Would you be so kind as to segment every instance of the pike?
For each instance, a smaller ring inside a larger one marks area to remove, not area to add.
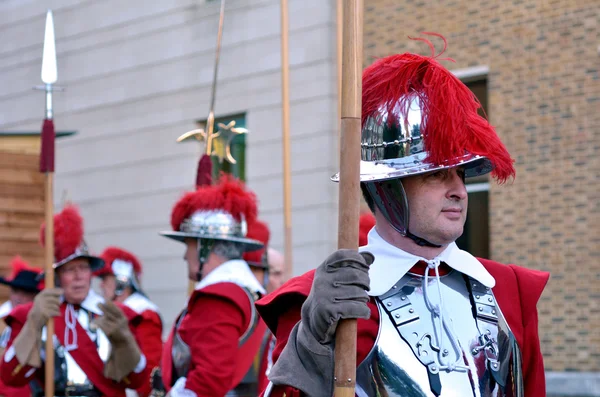
[[[45,177],[45,267],[45,288],[53,288],[55,283],[53,266],[54,260],[54,233],[53,210],[53,184],[55,149],[55,131],[53,119],[53,108],[52,97],[53,91],[58,88],[52,85],[58,80],[53,16],[52,11],[48,10],[46,16],[46,20],[41,75],[41,79],[44,85],[36,88],[44,90],[46,95],[45,108],[45,116],[42,127],[41,136],[40,171]],[[45,397],[54,397],[54,358],[53,337],[47,337],[45,344],[46,355],[45,364]],[[54,335],[54,323],[51,317],[47,324],[47,335]]]
[[[338,249],[358,249],[358,232],[360,205],[360,193],[361,107],[362,81],[361,77],[363,40],[363,0],[343,0],[342,85],[341,112],[340,161],[339,194],[338,235]],[[355,393],[357,332],[357,320],[342,320],[337,327],[335,345],[335,386],[334,393],[335,397],[353,397]]]

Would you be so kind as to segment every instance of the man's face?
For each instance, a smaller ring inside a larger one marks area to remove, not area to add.
[[[185,240],[186,248],[184,258],[188,265],[188,278],[193,281],[196,281],[198,273],[200,266],[198,254],[198,240],[193,238],[188,238]]]
[[[107,274],[101,278],[100,287],[103,293],[104,298],[108,300],[115,300],[116,282],[116,277],[111,274]]]
[[[269,270],[268,283],[266,288],[268,293],[272,292],[279,288],[283,285],[284,281],[284,268],[285,264],[283,255],[279,252],[271,248],[268,248],[268,254],[267,252]]]
[[[467,211],[468,197],[464,181],[464,171],[461,167],[409,177],[401,180],[406,193],[409,207],[409,230],[412,234],[425,239],[432,243],[444,246],[451,243],[462,235]]]
[[[21,304],[32,302],[35,297],[36,293],[27,291],[17,288],[12,288],[11,286],[9,298],[13,308]]]
[[[82,258],[77,258],[61,266],[57,270],[57,274],[60,287],[64,290],[65,302],[73,304],[80,304],[87,296],[90,288],[92,273],[88,259]]]

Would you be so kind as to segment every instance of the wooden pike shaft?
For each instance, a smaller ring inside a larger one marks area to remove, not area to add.
[[[291,154],[289,108],[289,70],[288,29],[288,0],[281,0],[281,54],[282,94],[282,113],[283,135],[282,139],[283,147],[283,171],[284,193],[284,221],[285,243],[285,261],[286,265],[284,269],[285,278],[288,280],[292,272],[292,228],[291,205],[291,171],[290,158]]]
[[[342,91],[341,119],[340,166],[338,236],[338,249],[358,249],[358,233],[360,202],[360,147],[361,127],[362,61],[363,39],[362,35],[363,21],[363,0],[344,0],[343,7]],[[335,397],[353,397],[355,393],[356,359],[356,346],[357,331],[356,320],[342,320],[338,326],[336,334],[335,363]]]
[[[45,204],[45,272],[45,288],[53,288],[55,284],[53,263],[54,261],[54,243],[53,200],[53,173],[48,171],[45,175],[45,193],[46,197]],[[47,327],[45,347],[46,354],[45,365],[45,397],[54,397],[55,388],[54,381],[54,348],[53,344],[54,326],[54,322],[51,317],[47,323]]]

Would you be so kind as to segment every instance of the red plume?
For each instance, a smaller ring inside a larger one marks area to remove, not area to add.
[[[476,112],[482,106],[475,96],[462,82],[439,63],[437,59],[442,53],[429,57],[408,53],[381,58],[363,71],[362,120],[363,125],[370,116],[386,111],[389,115],[399,112],[405,118],[411,101],[416,98],[420,99],[422,111],[421,124],[425,149],[428,153],[427,161],[437,165],[461,156],[466,152],[487,157],[494,166],[493,174],[501,183],[515,174],[512,158],[491,125]],[[447,42],[441,35],[433,34],[444,39],[444,47]],[[432,47],[431,43],[425,39],[418,39],[426,42]]]
[[[178,231],[182,222],[198,210],[223,210],[229,213],[239,222],[243,216],[248,224],[252,223],[256,220],[257,214],[257,200],[255,194],[247,190],[242,182],[227,174],[222,174],[219,183],[216,185],[203,186],[194,192],[186,193],[177,203],[173,209],[171,219],[171,225],[174,231]]]
[[[131,263],[133,266],[134,272],[140,277],[142,272],[142,267],[140,262],[136,256],[129,252],[120,248],[116,247],[107,247],[100,256],[105,262],[105,266],[94,274],[97,276],[102,276],[108,274],[112,274],[112,264],[115,260],[119,259]]]
[[[244,253],[243,258],[246,262],[259,264],[262,262],[262,258],[267,247],[270,237],[270,232],[268,226],[262,221],[257,220],[248,226],[247,238],[256,240],[263,243],[264,247],[259,250]]]
[[[17,276],[17,275],[23,271],[28,271],[33,272],[39,274],[42,272],[42,269],[32,267],[21,257],[17,255],[11,260],[10,265],[11,269],[11,273],[8,280],[14,280]]]
[[[368,241],[368,234],[371,229],[375,226],[376,221],[374,216],[370,212],[366,212],[361,215],[359,221],[359,246],[363,246],[367,245]]]
[[[56,261],[60,261],[74,253],[83,241],[83,236],[84,232],[83,225],[83,220],[77,207],[71,204],[66,206],[60,213],[54,215],[54,252]],[[45,244],[45,224],[42,224],[40,232],[40,241],[43,247]]]

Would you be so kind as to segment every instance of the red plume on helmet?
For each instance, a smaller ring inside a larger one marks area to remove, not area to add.
[[[263,260],[263,257],[267,248],[270,237],[270,231],[266,223],[259,220],[256,221],[248,225],[248,232],[246,237],[250,239],[257,240],[263,244],[263,248],[253,251],[244,253],[243,258],[249,264],[262,267],[266,265]]]
[[[112,265],[115,260],[120,260],[131,263],[133,267],[134,272],[138,278],[141,277],[142,271],[142,267],[140,262],[136,256],[129,252],[120,248],[116,247],[109,247],[104,250],[100,256],[105,262],[105,266],[93,274],[99,277],[106,275],[113,274]]]
[[[236,221],[242,221],[242,216],[249,225],[256,220],[257,214],[257,200],[255,194],[247,190],[242,182],[226,174],[222,174],[218,184],[214,185],[206,185],[202,186],[193,192],[186,193],[177,203],[172,212],[171,221],[171,225],[174,231],[178,231],[183,221],[188,218],[195,212],[201,210],[220,210],[225,211],[232,215]]]
[[[370,212],[366,212],[360,215],[359,222],[359,246],[363,246],[367,245],[368,241],[368,234],[371,229],[375,226],[376,221],[374,216]]]
[[[467,152],[471,154],[485,156],[494,166],[492,173],[501,183],[515,174],[512,158],[489,122],[477,113],[481,105],[473,93],[455,76],[438,62],[439,56],[445,51],[446,41],[440,34],[426,33],[444,39],[444,49],[436,56],[432,43],[425,39],[416,39],[430,44],[433,53],[428,57],[410,53],[389,56],[378,60],[364,70],[362,82],[362,119],[363,127],[369,118],[385,112],[391,116],[399,112],[406,121],[411,102],[416,98],[420,100],[422,111],[421,130],[423,134],[424,147],[428,155],[426,161],[435,164],[442,164],[462,156]],[[391,123],[397,121],[389,117],[387,121]]]
[[[54,215],[54,253],[56,261],[59,262],[73,254],[83,242],[84,231],[83,226],[83,220],[77,207],[73,205],[67,205],[61,212]],[[42,224],[40,232],[40,243],[45,247],[45,224]]]

